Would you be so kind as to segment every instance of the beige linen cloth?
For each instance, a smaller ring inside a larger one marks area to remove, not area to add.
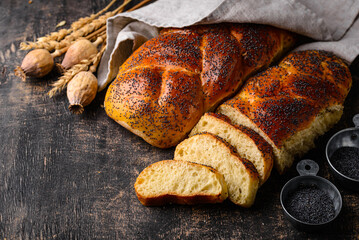
[[[103,90],[116,76],[119,67],[135,49],[147,40],[158,35],[158,27],[183,27],[193,25],[226,22],[266,24],[285,29],[313,38],[315,42],[299,46],[296,50],[318,49],[330,51],[342,58],[349,64],[359,55],[359,0],[231,0],[158,0],[144,7],[132,12],[124,12],[107,20],[107,45],[98,70],[98,77],[99,91]]]

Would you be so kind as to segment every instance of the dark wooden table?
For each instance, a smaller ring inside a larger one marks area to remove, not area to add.
[[[359,194],[340,188],[343,199],[343,209],[335,225],[321,233],[307,233],[298,231],[292,227],[283,215],[279,200],[280,190],[285,183],[297,174],[293,168],[284,175],[280,176],[274,171],[268,181],[260,188],[254,206],[248,209],[238,207],[229,202],[215,205],[147,207],[142,206],[135,195],[133,185],[137,176],[145,167],[154,162],[173,158],[173,149],[161,150],[151,146],[138,137],[118,125],[107,116],[103,108],[104,92],[99,94],[82,116],[73,115],[67,110],[68,102],[64,93],[50,99],[46,94],[59,74],[53,73],[41,80],[31,80],[24,82],[15,77],[13,71],[15,67],[20,64],[26,52],[18,50],[20,42],[44,35],[55,30],[56,24],[65,19],[68,25],[80,17],[96,12],[105,6],[109,1],[99,0],[78,1],[60,0],[33,0],[32,4],[24,0],[1,0],[0,6],[0,154],[0,239],[261,239],[313,239],[320,238],[359,239]],[[324,154],[325,144],[332,134],[341,129],[352,126],[351,117],[359,111],[359,87],[356,79],[345,105],[344,115],[340,122],[329,132],[317,140],[317,146],[304,157],[316,160],[321,167],[319,175],[334,181],[328,170]],[[353,75],[359,75],[352,66]]]

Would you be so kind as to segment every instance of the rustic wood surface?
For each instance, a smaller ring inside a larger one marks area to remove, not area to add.
[[[228,201],[215,205],[147,207],[142,206],[135,195],[133,185],[137,176],[145,167],[154,162],[173,158],[173,149],[161,150],[151,146],[138,137],[118,125],[106,115],[103,108],[104,92],[99,94],[82,116],[73,115],[67,110],[68,102],[65,93],[50,99],[46,94],[59,75],[55,72],[40,80],[29,80],[24,82],[15,77],[13,71],[16,66],[20,64],[26,52],[18,50],[20,42],[44,35],[54,30],[59,21],[65,20],[68,25],[80,17],[96,12],[105,6],[110,1],[98,0],[77,1],[63,0],[33,0],[31,4],[24,0],[0,0],[0,7],[0,154],[0,239],[309,239],[335,238],[339,239],[359,239],[359,194],[340,188],[343,199],[342,213],[331,228],[319,233],[307,233],[296,230],[284,217],[279,200],[280,190],[287,181],[297,175],[293,167],[286,175],[279,176],[274,170],[268,181],[260,188],[254,206],[248,209],[237,207]],[[319,175],[334,181],[328,170],[324,154],[325,144],[332,134],[341,129],[352,126],[351,117],[359,111],[359,93],[357,79],[346,102],[343,118],[331,131],[317,140],[317,147],[304,157],[316,160],[321,167]],[[352,67],[353,75],[358,75],[356,67]]]

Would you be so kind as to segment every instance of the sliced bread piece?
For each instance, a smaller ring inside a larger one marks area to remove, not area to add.
[[[328,52],[307,50],[309,51],[297,51],[290,54],[281,61],[278,66],[274,66],[247,80],[239,93],[219,106],[217,111],[229,117],[233,123],[247,126],[257,132],[272,145],[275,156],[274,165],[280,174],[284,173],[293,163],[295,159],[301,157],[314,146],[315,139],[326,132],[338,122],[342,116],[344,101],[351,87],[352,81],[349,69],[341,59]]]
[[[257,133],[251,129],[242,125],[236,125],[232,124],[230,119],[225,115],[213,113],[206,113],[192,130],[189,137],[202,132],[209,132],[222,138],[234,147],[240,156],[252,162],[259,174],[260,180],[260,186],[269,178],[273,165],[273,158],[274,158],[272,146]]]
[[[279,174],[282,174],[291,167],[296,157],[300,157],[309,150],[314,147],[314,142],[315,138],[323,134],[331,128],[335,123],[339,121],[343,111],[338,107],[332,108],[318,113],[310,126],[294,134],[280,145],[273,141],[268,134],[262,130],[264,127],[260,128],[249,118],[238,109],[229,105],[223,105],[220,106],[219,111],[223,114],[229,116],[232,121],[237,124],[242,124],[252,129],[261,135],[272,146],[274,155],[274,166],[277,170]]]
[[[245,207],[250,207],[254,202],[259,184],[259,175],[252,163],[247,160],[240,157],[232,146],[224,140],[219,137],[209,133],[200,133],[182,141],[175,149],[175,159],[177,160],[194,161],[198,163],[210,166],[216,169],[223,174],[228,187],[229,199],[236,204]]]
[[[142,171],[137,178],[134,186],[138,198],[141,203],[146,206],[157,206],[171,203],[192,205],[193,204],[217,203],[222,202],[228,197],[227,185],[222,174],[210,167],[190,162],[171,160],[162,160],[164,161],[157,162],[149,166]]]

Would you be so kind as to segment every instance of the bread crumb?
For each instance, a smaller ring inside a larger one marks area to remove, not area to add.
[[[66,21],[62,21],[56,25],[56,29],[58,27],[64,26],[66,23]]]

